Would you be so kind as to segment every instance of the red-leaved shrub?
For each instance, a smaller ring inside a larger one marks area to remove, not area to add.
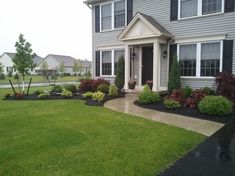
[[[184,103],[185,99],[184,90],[182,89],[176,89],[174,90],[173,90],[169,97],[168,98],[168,99],[177,101],[181,103]]]
[[[85,92],[92,91],[92,86],[93,80],[91,79],[84,79],[86,80],[81,80],[80,82],[79,89],[81,92]]]
[[[98,80],[93,80],[92,83],[91,88],[92,86],[92,91],[95,91],[93,92],[97,91],[98,86],[102,84],[105,84],[109,86],[110,85],[109,81],[108,81],[104,79],[96,79]]]
[[[202,89],[198,89],[198,90],[193,91],[192,95],[185,100],[185,105],[186,107],[195,108],[203,98],[207,95]]]
[[[229,99],[235,103],[235,77],[231,74],[227,72],[222,72],[218,74],[216,78],[216,88],[217,94],[221,95]]]

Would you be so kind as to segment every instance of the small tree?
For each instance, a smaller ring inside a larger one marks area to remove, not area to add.
[[[83,68],[83,67],[82,63],[79,61],[75,61],[73,67],[73,72],[78,75],[79,72],[80,76]]]
[[[118,88],[119,92],[120,91],[123,89],[124,85],[124,78],[125,80],[124,75],[125,70],[124,67],[124,58],[125,57],[121,56],[118,61],[117,66],[117,72],[115,80],[115,84]]]
[[[173,58],[173,62],[171,67],[170,72],[168,84],[168,91],[172,92],[175,89],[179,89],[181,85],[180,80],[180,73],[179,62],[177,60],[177,56],[174,56]]]
[[[41,69],[43,78],[45,78],[47,76],[49,69],[48,63],[45,61],[43,61],[40,69]]]
[[[61,75],[62,76],[65,71],[65,66],[64,62],[61,62],[59,65],[58,70]]]
[[[0,64],[0,74],[4,73],[3,72],[3,66],[1,62]]]
[[[24,89],[25,75],[28,74],[29,70],[33,67],[33,58],[35,55],[34,53],[33,55],[33,50],[31,48],[31,44],[25,40],[23,34],[20,34],[19,38],[15,45],[16,49],[16,53],[13,59],[12,60],[14,64],[17,71],[22,75],[23,92],[24,94]]]

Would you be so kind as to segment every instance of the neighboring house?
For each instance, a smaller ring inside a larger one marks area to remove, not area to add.
[[[97,78],[101,77],[113,81],[115,77],[116,63],[122,54],[125,58],[125,89],[128,89],[128,82],[135,79],[139,88],[143,86],[147,80],[153,80],[153,91],[167,90],[169,72],[173,56],[177,56],[180,64],[182,86],[190,86],[194,88],[198,88],[207,86],[211,87],[214,86],[215,75],[221,71],[226,71],[235,74],[235,46],[234,42],[235,38],[235,5],[234,0],[86,0],[85,2],[92,10],[92,22],[93,26],[92,31],[93,42],[92,46],[93,50],[93,77]]]
[[[78,62],[80,62],[82,65],[82,72],[81,73],[82,75],[89,72],[91,73],[92,72],[91,68],[92,69],[91,65],[92,67],[92,62],[87,60],[83,60],[79,59]]]
[[[57,73],[58,73],[58,69],[60,64],[63,63],[64,63],[65,67],[65,69],[64,73],[73,74],[73,67],[74,63],[76,60],[76,59],[70,56],[58,55],[52,54],[48,54],[50,55],[47,55],[43,61],[46,62],[47,62],[49,68],[48,69]],[[41,62],[38,66],[38,68],[41,68],[41,66],[43,62]]]
[[[14,59],[15,53],[6,52],[4,53],[0,56],[0,63],[2,63],[3,67],[3,72],[6,76],[10,71],[13,75],[14,74],[16,73],[16,71],[13,66],[14,64],[12,61],[13,57]]]
[[[38,67],[40,63],[44,60],[42,57],[36,55],[33,59],[34,69],[33,67],[30,71],[30,74],[33,75],[39,74],[38,69],[39,71],[39,67]]]

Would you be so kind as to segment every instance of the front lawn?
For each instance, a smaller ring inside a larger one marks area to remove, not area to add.
[[[84,105],[84,101],[79,100],[23,101],[0,101],[0,175],[9,176],[59,176],[98,175],[102,176],[107,175],[125,175],[129,176],[136,175],[154,175],[159,173],[202,141],[205,137],[193,132],[143,119],[138,117],[116,112],[100,107],[92,107]],[[0,96],[1,98],[11,90],[0,89]],[[32,91],[38,89],[33,87]]]

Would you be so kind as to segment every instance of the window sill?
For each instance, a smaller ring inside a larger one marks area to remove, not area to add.
[[[217,13],[213,13],[204,15],[196,16],[182,18],[178,18],[178,21],[183,21],[187,20],[200,18],[212,16],[221,15],[226,13],[223,12],[219,12]]]
[[[102,30],[99,32],[98,33],[112,32],[115,31],[122,30],[126,27],[121,27],[123,28],[112,29],[106,30]]]
[[[215,79],[215,77],[193,77],[185,76],[181,76],[181,78],[186,79]]]
[[[114,75],[101,75],[100,77],[113,78],[117,77]]]

